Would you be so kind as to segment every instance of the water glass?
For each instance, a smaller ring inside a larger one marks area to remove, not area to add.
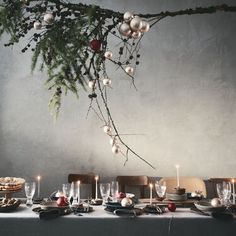
[[[71,200],[72,197],[72,205],[77,205],[78,203],[78,195],[79,191],[78,184],[76,182],[72,182],[71,185],[70,192],[69,196]]]
[[[64,195],[67,199],[67,200],[70,205],[70,198],[71,188],[71,184],[69,183],[64,183],[66,184],[62,184],[62,190]]]
[[[103,201],[103,205],[105,205],[105,203],[107,200],[110,194],[111,186],[111,184],[109,183],[100,183],[100,191]]]
[[[223,205],[230,205],[231,189],[231,184],[227,182],[223,182],[221,183],[217,183],[216,186],[218,196],[221,201]]]
[[[25,185],[25,193],[27,198],[26,205],[30,207],[33,205],[33,201],[32,200],[35,193],[36,185],[36,183],[34,182],[26,182]]]
[[[167,183],[163,182],[156,181],[155,183],[155,187],[158,198],[161,198],[159,199],[163,200],[166,192],[166,184]]]
[[[111,184],[111,194],[113,202],[117,202],[117,198],[119,189],[119,186],[117,181],[112,181]]]

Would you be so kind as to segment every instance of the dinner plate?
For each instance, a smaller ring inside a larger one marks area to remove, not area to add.
[[[173,201],[183,201],[187,200],[187,193],[185,193],[181,195],[179,195],[175,193],[166,193],[166,199]]]
[[[201,201],[194,203],[195,207],[199,210],[203,212],[210,212],[212,213],[215,212],[213,213],[218,212],[224,212],[226,210],[226,206],[223,206],[213,207],[209,201]]]

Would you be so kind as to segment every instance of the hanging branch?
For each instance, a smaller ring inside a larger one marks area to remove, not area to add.
[[[87,114],[92,110],[98,118],[103,124],[104,131],[112,138],[112,152],[119,153],[125,157],[125,164],[128,160],[130,153],[151,167],[155,168],[152,164],[138,154],[122,139],[114,120],[112,117],[108,103],[109,101],[107,90],[111,85],[111,81],[110,77],[107,73],[106,66],[107,62],[113,63],[119,69],[128,77],[131,79],[133,87],[137,89],[135,85],[135,72],[136,68],[140,63],[141,54],[139,52],[141,40],[147,31],[166,17],[174,17],[183,15],[210,14],[216,13],[220,11],[225,12],[236,12],[236,6],[229,6],[225,4],[216,6],[191,8],[172,12],[168,11],[152,14],[133,14],[129,12],[124,13],[108,9],[104,9],[94,5],[88,5],[80,3],[76,4],[67,2],[62,0],[4,0],[0,7],[0,36],[4,33],[9,34],[10,40],[4,46],[10,46],[20,42],[21,38],[29,38],[26,44],[22,49],[23,54],[31,49],[33,55],[31,68],[33,72],[38,64],[40,70],[46,69],[48,74],[47,85],[52,94],[49,104],[55,117],[58,116],[63,96],[69,91],[73,93],[78,97],[79,88],[88,89],[90,102]],[[113,36],[117,42],[114,53],[110,51],[109,39]],[[126,150],[125,154],[120,149],[117,140]],[[118,50],[117,56],[112,55]],[[114,134],[110,131],[112,127]],[[96,109],[92,106],[95,105]]]

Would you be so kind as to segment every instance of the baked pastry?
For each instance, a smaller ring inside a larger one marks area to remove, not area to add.
[[[0,177],[0,191],[6,190],[10,191],[14,191],[19,190],[23,187],[22,186],[25,182],[26,181],[22,178],[12,177]]]

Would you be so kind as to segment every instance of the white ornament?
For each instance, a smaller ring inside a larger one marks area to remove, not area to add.
[[[122,199],[121,202],[121,206],[124,207],[128,207],[132,205],[133,203],[131,199],[126,197]]]
[[[94,89],[96,81],[94,80],[90,80],[88,83],[88,87],[92,89]]]
[[[130,28],[134,31],[139,31],[142,27],[142,19],[140,17],[136,16],[130,21]]]
[[[112,148],[112,153],[117,154],[119,153],[120,149],[121,148],[117,145],[113,145]]]
[[[104,78],[103,80],[103,84],[106,86],[111,85],[111,79],[107,78]]]
[[[125,12],[123,17],[125,22],[130,22],[132,20],[133,16],[134,15],[130,12]]]
[[[125,36],[129,36],[131,34],[131,30],[129,24],[125,23],[122,23],[119,27],[119,31],[121,35]]]
[[[134,68],[130,66],[127,66],[125,69],[126,73],[130,75],[131,76],[132,76],[134,72]]]
[[[44,19],[45,23],[50,24],[52,24],[54,20],[54,18],[53,14],[49,13],[48,13],[44,15]]]
[[[107,51],[104,53],[104,57],[108,59],[111,59],[113,55],[111,51]]]
[[[38,21],[37,21],[35,22],[34,23],[34,29],[39,30],[42,28],[42,24]]]
[[[134,32],[132,33],[132,37],[135,39],[139,38],[141,36],[141,32],[139,31]]]
[[[142,26],[140,30],[142,33],[147,32],[149,31],[150,27],[149,23],[147,21],[143,20],[142,21]]]
[[[108,134],[110,133],[112,129],[111,128],[110,126],[106,125],[103,127],[103,131]]]
[[[219,198],[213,198],[211,201],[211,205],[214,207],[218,207],[221,206],[221,202]]]

